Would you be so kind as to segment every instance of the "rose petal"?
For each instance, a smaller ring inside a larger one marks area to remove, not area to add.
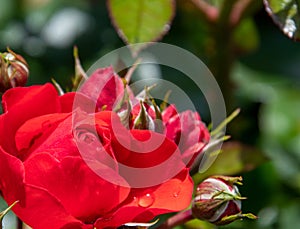
[[[67,228],[71,225],[74,226],[71,228],[84,228],[84,224],[80,221],[72,216],[62,205],[57,199],[46,190],[42,188],[31,185],[25,184],[24,188],[26,193],[26,206],[22,207],[17,203],[13,208],[13,210],[18,217],[23,221],[33,228],[38,229],[44,229],[50,227],[54,229]],[[93,228],[92,224],[91,226],[86,225],[86,228],[92,229]]]
[[[129,188],[120,187],[105,180],[93,172],[85,163],[81,158],[71,157],[66,157],[60,162],[48,154],[38,154],[28,159],[24,164],[26,172],[26,182],[33,185],[44,188],[60,200],[67,210],[75,217],[87,223],[92,222],[102,215],[104,215],[122,202],[127,197],[130,190]],[[118,176],[118,174],[113,170],[98,163],[96,166],[98,174],[109,173],[113,176]]]
[[[18,106],[21,108],[29,106],[36,109],[30,111],[30,113],[36,111],[39,113],[46,113],[52,108],[51,105],[56,107],[57,103],[51,104],[53,99],[55,100],[58,96],[56,90],[50,83],[43,85],[38,85],[27,87],[19,87],[13,88],[9,90],[3,95],[2,100],[4,112],[8,112],[12,109],[14,109]],[[45,101],[50,102],[50,104],[46,104],[49,106],[45,106]],[[37,105],[44,105],[40,107],[39,106],[39,110],[37,110]]]
[[[172,104],[166,108],[162,113],[163,122],[166,123],[173,117],[177,115],[178,115],[178,113],[175,105]]]
[[[71,93],[67,93],[59,97],[59,99],[61,106],[61,112],[64,113],[64,112],[67,113],[74,111],[74,110],[79,108],[83,111],[87,113],[93,113],[97,110],[96,103],[83,94],[78,92],[69,92]]]
[[[166,136],[174,141],[178,146],[183,153],[182,156],[184,160],[188,167],[190,167],[195,159],[201,152],[204,147],[209,141],[210,136],[208,131],[205,125],[202,121],[198,113],[188,110],[181,113],[170,118],[166,123],[166,130],[167,128]],[[164,115],[169,117],[173,109],[169,109],[171,110]]]
[[[14,88],[6,92],[3,96],[2,100],[5,113],[0,116],[0,144],[3,148],[3,149],[12,154],[16,156],[16,148],[14,139],[15,133],[17,130],[25,121],[35,117],[51,113],[59,112],[60,106],[57,93],[54,87],[50,84],[46,84],[42,86],[33,86],[24,88],[20,87]]]
[[[76,93],[75,92],[71,92],[69,93],[63,94],[63,95],[59,97],[59,101],[61,105],[61,112],[63,113],[67,113],[72,112],[73,108],[73,102],[76,95]]]
[[[84,94],[90,98],[96,103],[99,109],[106,105],[108,110],[112,110],[113,106],[118,98],[123,93],[124,89],[124,85],[120,77],[115,74],[113,69],[111,66],[109,67],[96,70],[82,86],[79,91]]]
[[[22,205],[24,204],[25,193],[24,184],[24,169],[23,165],[21,161],[15,157],[7,153],[0,147],[0,190],[2,193],[5,199],[8,203],[9,205],[18,200],[19,200]]]
[[[51,228],[60,228],[64,225],[66,225],[70,222],[75,222],[79,226],[83,224],[68,213],[66,211],[58,201],[46,191],[36,187],[25,184],[24,179],[24,167],[20,160],[4,152],[0,146],[0,189],[4,198],[9,205],[18,200],[19,202],[13,207],[13,211],[23,220],[28,224],[34,228],[47,228],[51,221]]]
[[[96,228],[106,228],[104,227],[114,228],[126,223],[131,222],[148,222],[158,215],[167,213],[180,211],[188,207],[190,203],[192,197],[193,187],[193,183],[191,178],[189,175],[188,169],[182,170],[182,172],[172,179],[160,185],[151,188],[139,189],[133,189],[124,204],[109,216],[98,220],[95,224]]]
[[[22,158],[27,159],[32,156],[41,152],[47,152],[53,156],[58,160],[60,160],[66,156],[80,156],[76,145],[74,139],[72,127],[72,118],[73,118],[71,114],[61,114],[62,117],[66,117],[62,120],[60,120],[59,115],[53,115],[53,120],[54,120],[53,126],[56,127],[52,131],[52,124],[50,120],[46,122],[46,125],[44,125],[44,129],[45,135],[41,135],[40,138],[35,139],[37,147],[31,147],[35,150],[28,155],[23,155]],[[28,125],[29,127],[31,122],[38,122],[43,120],[43,117],[43,116],[35,118],[37,119],[28,121]],[[55,123],[55,119],[57,119],[57,123]],[[47,132],[47,127],[49,128]],[[50,114],[49,117],[52,117]],[[38,120],[41,118],[42,120]]]
[[[52,132],[55,131],[59,124],[65,120],[71,114],[65,114],[55,113],[57,114],[52,114],[40,116],[29,120],[22,125],[17,131],[15,137],[16,146],[18,151],[22,152],[22,156],[20,153],[19,155],[25,158],[28,152],[23,152],[30,149],[30,152],[34,151],[39,145],[43,143]]]
[[[152,167],[160,164],[167,160],[172,156],[179,156],[175,157],[180,161],[180,152],[175,144],[163,135],[161,134],[146,130],[130,130],[132,131],[120,132],[118,131],[112,141],[112,145],[117,161],[131,167],[138,168],[143,168]]]

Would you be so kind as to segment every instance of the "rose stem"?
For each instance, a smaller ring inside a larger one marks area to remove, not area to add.
[[[156,229],[165,229],[174,228],[176,226],[181,225],[193,219],[194,219],[191,209],[188,209],[188,210],[181,212],[171,217]]]

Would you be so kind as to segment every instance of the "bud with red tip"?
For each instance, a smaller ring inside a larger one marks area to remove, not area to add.
[[[26,83],[28,78],[29,72],[28,65],[27,63],[22,56],[18,55],[8,48],[8,52],[0,53],[0,93],[4,93],[7,90],[14,87],[20,86],[24,86]]]
[[[248,214],[242,214],[241,209],[241,200],[246,198],[242,197],[241,196],[236,185],[237,184],[241,184],[242,178],[240,177],[215,176],[205,179],[198,187],[195,198],[193,204],[192,211],[194,216],[199,219],[208,221],[216,225],[223,225],[228,224],[238,219],[248,218],[253,219],[257,217],[250,213]]]

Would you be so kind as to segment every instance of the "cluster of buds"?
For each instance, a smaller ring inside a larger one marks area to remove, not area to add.
[[[241,196],[236,185],[237,184],[241,185],[242,178],[240,177],[217,176],[213,176],[203,181],[197,188],[196,195],[194,199],[193,204],[192,211],[194,216],[199,219],[207,221],[216,225],[223,225],[228,224],[236,220],[246,218],[252,219],[256,219],[257,217],[250,213],[246,214],[242,214],[241,209],[241,200],[246,199]]]
[[[134,98],[129,99],[129,94],[126,88],[126,82],[125,84],[125,88],[123,97],[121,101],[117,105],[114,109],[118,114],[124,126],[128,127],[130,129],[138,129],[156,131],[154,132],[162,133],[163,131],[162,115],[161,110],[156,104],[154,100],[149,93],[152,87],[147,87],[138,95]]]
[[[8,48],[7,51],[8,52],[0,53],[0,93],[4,93],[7,90],[14,87],[20,86],[24,86],[26,83],[28,78],[29,72],[28,65],[27,63],[22,56],[18,55]]]

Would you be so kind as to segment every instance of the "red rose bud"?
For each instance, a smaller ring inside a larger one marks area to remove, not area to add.
[[[238,219],[248,218],[253,219],[257,218],[252,214],[242,214],[241,209],[241,200],[246,198],[241,196],[236,185],[234,184],[241,184],[242,178],[240,177],[214,176],[203,181],[197,188],[196,195],[193,202],[193,208],[192,206],[193,215],[197,218],[208,221],[216,225],[223,225],[228,224]]]
[[[26,61],[25,61],[23,57],[13,52],[12,50],[8,49],[8,52],[0,53],[0,93],[3,93],[10,88],[16,87],[19,86],[24,86],[26,83],[28,78],[29,72],[28,65]]]

